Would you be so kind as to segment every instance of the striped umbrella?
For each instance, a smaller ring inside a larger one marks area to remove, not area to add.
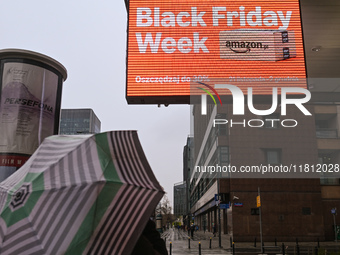
[[[153,173],[142,150],[136,131],[113,131],[89,136],[52,136],[46,139],[28,161],[16,172],[0,184],[0,254],[4,255],[9,254],[73,254],[130,254],[143,230],[149,217],[164,193]]]

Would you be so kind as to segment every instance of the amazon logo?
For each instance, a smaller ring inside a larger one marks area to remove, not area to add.
[[[226,47],[228,48],[232,51],[236,53],[247,53],[251,52],[252,49],[263,49],[265,50],[269,48],[269,46],[260,42],[242,41],[226,41]]]

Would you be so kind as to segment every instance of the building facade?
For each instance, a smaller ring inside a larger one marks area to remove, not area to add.
[[[62,109],[61,112],[59,134],[67,135],[84,134],[91,134],[100,133],[101,125],[100,121],[92,109]]]
[[[332,209],[340,206],[340,195],[339,176],[335,174],[330,176],[322,171],[313,174],[311,168],[317,166],[327,168],[335,168],[339,167],[340,138],[339,134],[340,120],[340,103],[312,104],[306,106],[313,116],[305,116],[300,110],[293,107],[288,108],[286,117],[277,112],[270,116],[260,117],[247,111],[243,117],[232,115],[232,104],[220,106],[208,105],[208,115],[201,115],[201,108],[195,106],[193,110],[194,120],[194,170],[189,177],[190,211],[195,220],[195,224],[210,231],[220,223],[222,233],[230,234],[235,241],[253,241],[256,236],[259,240],[260,226],[259,211],[256,200],[260,189],[261,204],[262,230],[264,241],[274,241],[274,239],[285,241],[293,241],[297,238],[302,241],[329,240],[334,240],[334,229]],[[243,167],[268,166],[287,166],[298,168],[294,176],[284,173],[280,175],[276,173],[263,178],[257,174],[245,173],[217,172],[218,166],[229,166],[239,169]],[[294,127],[286,127],[281,124],[286,119],[295,119],[298,124]],[[212,126],[213,119],[228,119],[228,124]],[[249,127],[249,120],[262,120],[265,124],[261,127],[253,121]],[[268,105],[256,105],[257,109],[269,109]],[[215,172],[210,172],[202,166],[215,167]],[[219,203],[227,205],[228,209],[219,209]],[[280,121],[272,121],[268,124],[265,118],[275,119]],[[217,194],[219,201],[215,201]],[[296,175],[301,170],[302,174]]]
[[[264,241],[276,240],[285,241],[300,241],[334,240],[334,225],[340,225],[340,216],[333,214],[335,209],[340,207],[339,165],[340,161],[340,96],[339,73],[337,69],[339,65],[339,33],[332,32],[340,26],[339,6],[334,1],[326,0],[324,2],[300,0],[308,88],[311,93],[311,99],[306,107],[313,115],[305,117],[298,108],[288,108],[286,117],[278,111],[267,118],[280,120],[276,122],[267,121],[263,116],[257,116],[247,111],[242,117],[233,115],[231,102],[225,104],[223,100],[223,106],[208,105],[207,116],[200,115],[201,107],[194,106],[193,112],[194,120],[194,168],[205,166],[234,166],[238,169],[243,166],[287,166],[296,167],[298,172],[302,169],[302,175],[290,176],[286,174],[274,175],[270,178],[261,178],[255,174],[241,175],[237,173],[202,173],[198,174],[193,171],[189,177],[190,211],[198,225],[202,227],[206,225],[210,232],[214,226],[220,223],[222,233],[230,234],[234,241],[254,241],[255,236],[259,241],[260,227],[259,211],[256,198],[260,190],[262,229]],[[296,127],[290,128],[282,126],[283,119],[295,119],[298,123]],[[228,124],[212,127],[212,118],[229,120]],[[260,122],[247,122],[252,119],[261,119],[266,124],[262,127],[254,127]],[[263,109],[270,109],[270,102],[261,102]],[[226,205],[227,209],[219,209],[218,203]],[[258,103],[255,109],[262,109]],[[287,71],[282,69],[283,74]],[[232,126],[231,118],[234,122]]]
[[[174,193],[174,213],[175,217],[178,217],[183,216],[187,214],[187,210],[186,205],[187,205],[186,200],[186,182],[182,182],[174,184],[173,195]]]

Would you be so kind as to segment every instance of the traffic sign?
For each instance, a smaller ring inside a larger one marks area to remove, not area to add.
[[[220,204],[220,209],[229,209],[229,204]]]
[[[261,201],[260,196],[258,196],[256,197],[257,207],[260,207],[261,205]]]

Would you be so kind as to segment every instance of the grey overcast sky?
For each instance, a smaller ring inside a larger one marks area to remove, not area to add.
[[[53,1],[33,0],[29,1],[20,0],[16,1],[1,1],[0,49],[15,48],[35,51],[50,56],[64,65],[68,72],[68,78],[64,83],[62,97],[62,108],[92,108],[101,121],[101,131],[118,130],[137,130],[145,153],[152,168],[158,180],[168,194],[169,199],[173,202],[173,184],[182,181],[182,161],[183,147],[190,132],[190,107],[186,105],[171,105],[167,108],[163,106],[159,108],[155,105],[128,105],[125,98],[126,52],[127,14],[125,9],[124,0],[108,0],[96,1],[92,0],[76,1]]]

